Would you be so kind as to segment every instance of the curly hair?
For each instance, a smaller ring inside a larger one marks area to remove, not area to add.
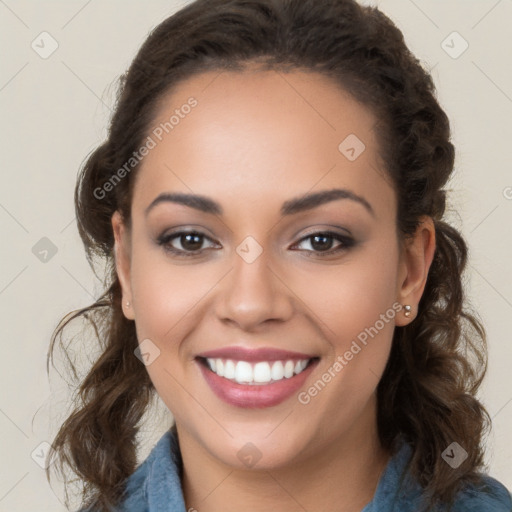
[[[138,345],[134,322],[124,318],[121,305],[121,289],[114,262],[114,238],[110,217],[118,209],[130,227],[130,206],[138,165],[99,201],[96,191],[111,178],[142,144],[158,111],[159,100],[179,82],[204,71],[241,70],[253,61],[270,70],[310,70],[331,78],[358,101],[372,109],[378,120],[379,150],[398,201],[396,224],[402,241],[413,234],[425,214],[435,221],[436,249],[416,319],[405,327],[395,327],[389,360],[377,388],[377,409],[378,434],[383,447],[390,448],[397,436],[403,435],[413,448],[410,470],[430,497],[431,504],[450,503],[465,483],[478,483],[484,455],[483,435],[492,422],[487,411],[475,396],[487,370],[486,333],[476,313],[469,310],[464,291],[463,273],[467,259],[467,246],[461,234],[445,221],[445,186],[453,170],[455,151],[450,139],[450,122],[437,100],[433,79],[406,46],[402,32],[377,8],[360,5],[353,0],[196,0],[162,22],[151,32],[125,74],[121,76],[115,110],[110,122],[107,139],[88,156],[79,173],[74,195],[78,228],[91,268],[96,256],[106,263],[103,295],[94,303],[64,318],[52,334],[48,357],[53,356],[56,337],[70,321],[82,315],[94,325],[101,352],[78,388],[79,401],[56,435],[51,454],[70,467],[84,483],[82,502],[103,512],[121,501],[126,479],[136,470],[137,461],[136,433],[156,391],[145,368],[133,354]],[[456,471],[442,460],[442,451],[454,441],[467,448],[468,457]]]

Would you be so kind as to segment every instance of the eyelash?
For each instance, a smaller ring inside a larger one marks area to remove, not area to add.
[[[306,240],[311,239],[316,236],[321,235],[328,238],[333,238],[343,243],[338,248],[325,251],[306,250],[307,253],[314,253],[314,255],[307,255],[311,257],[319,256],[321,258],[333,255],[345,250],[349,249],[355,245],[355,242],[352,238],[341,235],[338,233],[330,231],[318,231],[309,234],[300,239],[295,245],[297,245]],[[195,251],[187,251],[176,249],[169,245],[171,241],[184,235],[196,235],[211,240],[210,238],[203,233],[193,230],[189,231],[182,231],[160,236],[157,241],[158,245],[162,246],[165,251],[179,257],[191,257],[198,256],[205,250]]]

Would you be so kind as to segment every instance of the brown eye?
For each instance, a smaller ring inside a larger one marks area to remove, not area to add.
[[[333,242],[333,237],[322,235],[315,235],[309,238],[312,240],[312,246],[315,251],[322,251],[331,249]]]
[[[185,250],[189,251],[193,251],[198,250],[202,246],[203,240],[202,235],[195,233],[190,234],[180,234],[178,240],[180,241],[181,245]]]
[[[211,240],[207,236],[202,233],[194,231],[181,231],[181,232],[160,236],[157,243],[162,246],[163,246],[164,250],[175,254],[179,256],[195,256],[201,254],[204,250],[202,247],[205,240]]]
[[[306,251],[320,256],[327,255],[331,255],[350,248],[354,246],[355,242],[352,238],[332,232],[316,232],[318,233],[313,233],[301,239],[297,246],[306,241],[310,241],[309,246],[310,244],[311,249],[306,249]],[[333,240],[337,240],[339,243],[335,249],[332,249],[334,243]]]

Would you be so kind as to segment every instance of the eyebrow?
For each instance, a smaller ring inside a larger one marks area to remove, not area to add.
[[[354,201],[362,205],[371,215],[375,217],[375,213],[370,203],[364,198],[347,189],[333,189],[300,196],[284,202],[281,208],[281,216],[286,216],[309,210],[332,201],[342,199]],[[146,217],[157,204],[168,202],[184,205],[188,207],[196,209],[205,213],[217,215],[223,215],[223,209],[220,204],[207,197],[193,194],[175,193],[162,193],[154,199],[145,211]]]

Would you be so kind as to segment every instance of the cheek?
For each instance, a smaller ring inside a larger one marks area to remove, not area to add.
[[[139,341],[149,339],[156,347],[155,351],[158,355],[146,368],[159,396],[171,411],[181,411],[187,409],[187,394],[183,392],[182,384],[186,379],[190,370],[195,370],[193,359],[182,342],[197,325],[198,311],[203,311],[203,302],[208,296],[208,292],[219,279],[216,272],[200,266],[174,264],[156,250],[141,249],[133,253],[131,278],[136,319],[136,330]]]
[[[352,255],[341,265],[317,274],[309,287],[302,285],[301,296],[307,297],[307,304],[312,313],[311,318],[322,330],[323,337],[330,342],[330,349],[324,368],[325,378],[334,383],[328,386],[325,403],[338,403],[344,407],[354,408],[353,414],[373,393],[385,368],[389,355],[397,312],[392,306],[396,301],[397,270],[398,254],[396,246],[389,242],[384,237],[377,242],[373,242],[359,252]]]
[[[342,346],[379,320],[382,313],[394,318],[395,312],[392,306],[396,301],[398,253],[395,245],[388,243],[386,238],[382,237],[346,257],[340,265],[320,267],[306,279],[306,274],[298,281],[294,278],[297,285],[298,295],[303,298],[311,314],[323,328],[326,336],[336,344]],[[382,329],[389,338],[391,329]]]
[[[168,260],[163,252],[159,255],[157,250],[134,252],[132,264],[132,286],[137,322],[137,329],[143,337],[155,338],[168,347],[176,337],[176,333],[182,332],[185,325],[193,320],[195,309],[218,280],[217,272],[213,272],[205,265],[175,264]]]

